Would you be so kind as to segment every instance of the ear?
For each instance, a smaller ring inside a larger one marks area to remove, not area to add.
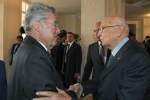
[[[117,30],[117,35],[120,37],[123,33],[124,30],[122,26],[119,26]]]
[[[41,28],[41,26],[39,22],[35,20],[34,22],[33,20],[33,29],[37,32],[39,33]]]

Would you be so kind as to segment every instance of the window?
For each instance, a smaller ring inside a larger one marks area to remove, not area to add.
[[[23,22],[25,15],[26,12],[29,6],[29,3],[28,3],[24,1],[22,1],[22,13],[21,24],[23,27]],[[26,34],[22,34],[23,38],[27,35]]]
[[[21,25],[23,25],[23,20],[26,12],[29,6],[29,4],[23,1],[22,2],[22,20]]]

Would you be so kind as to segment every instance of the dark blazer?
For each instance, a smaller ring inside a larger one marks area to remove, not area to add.
[[[63,60],[63,71],[71,76],[74,76],[75,73],[79,73],[80,75],[80,71],[82,59],[82,53],[80,45],[78,45],[78,44],[74,42],[71,46],[67,54],[67,62],[65,67],[64,64],[64,63],[67,46],[65,46]]]
[[[49,55],[42,45],[37,41],[33,38],[27,35],[24,40],[21,44],[20,49],[19,48],[16,54],[15,53],[13,64],[11,70],[9,81],[8,94],[8,100],[31,100],[36,97],[37,97],[35,93],[38,91],[52,91],[57,92],[56,86],[61,89],[63,88],[60,80],[59,76],[56,71]]]
[[[64,46],[61,42],[59,45],[60,46],[54,46],[51,50],[52,56],[54,60],[55,65],[58,72],[61,72],[62,70],[63,56],[64,50],[65,44]]]
[[[4,61],[1,61],[0,59],[0,100],[7,100],[7,87],[6,74]]]
[[[11,56],[10,65],[12,65],[13,61],[13,57],[16,52],[20,46],[20,44],[16,43],[17,44],[13,44],[11,51]],[[18,45],[17,48],[16,47],[15,49],[16,45]]]
[[[103,60],[101,56],[100,58],[98,47],[98,42],[96,42],[92,44],[90,45],[89,45],[88,49],[87,60],[84,70],[83,77],[82,78],[82,82],[87,81],[88,80],[91,73],[93,67],[93,73],[92,78],[94,78],[98,77],[101,73],[104,67],[104,64],[102,60]]]
[[[83,92],[85,96],[90,93],[96,91],[98,88],[99,99],[97,100],[150,100],[150,57],[146,51],[135,43],[133,41],[129,40],[128,42],[123,45],[116,55],[112,60],[108,67],[109,68],[105,67],[100,77],[96,79],[92,80],[90,80],[82,84],[83,88]]]

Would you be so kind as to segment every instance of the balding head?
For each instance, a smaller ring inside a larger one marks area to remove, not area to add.
[[[97,22],[96,24],[95,22],[93,29],[94,33],[94,37],[98,40],[100,40],[100,38],[98,34],[99,29],[101,24],[101,22]]]
[[[101,25],[101,29],[102,29],[99,33],[100,38],[102,42],[102,46],[103,45],[107,47],[112,50],[119,44],[122,40],[123,39],[128,36],[129,30],[128,25],[126,23],[125,19],[119,16],[111,16],[104,18],[102,21]]]

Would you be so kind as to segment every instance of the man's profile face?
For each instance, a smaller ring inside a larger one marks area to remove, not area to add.
[[[116,29],[119,27],[114,25],[117,25],[112,22],[114,20],[110,18],[106,18],[102,21],[101,26],[101,27],[105,27],[107,28],[103,28],[103,30],[101,31],[99,31],[100,39],[102,43],[102,45],[108,47],[113,45],[113,43],[114,45],[117,40],[117,33]],[[106,26],[111,26],[113,27],[108,27]]]
[[[100,40],[100,38],[98,34],[99,30],[99,25],[94,25],[93,30],[95,39]]]
[[[48,13],[49,18],[45,21],[43,27],[41,27],[41,35],[40,35],[43,42],[46,46],[48,46],[52,47],[56,45],[57,43],[57,36],[60,32],[60,29],[59,28],[55,26],[57,22],[56,16],[52,13]]]

